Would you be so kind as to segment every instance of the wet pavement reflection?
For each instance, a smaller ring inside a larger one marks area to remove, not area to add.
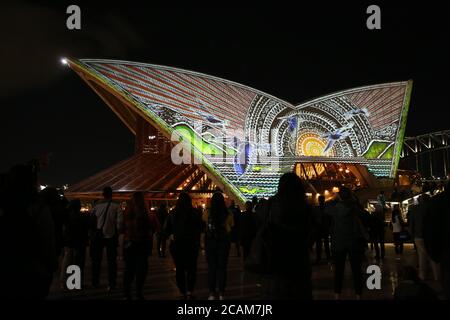
[[[379,265],[382,272],[381,290],[372,290],[364,289],[362,299],[375,300],[386,300],[393,299],[393,294],[401,276],[401,269],[407,265],[417,267],[417,256],[412,244],[405,244],[403,255],[395,255],[393,244],[386,244],[386,257],[378,263],[373,257],[375,253],[369,249],[366,252],[366,260],[363,265],[364,285],[367,278],[365,271],[368,265],[375,264]],[[181,298],[175,282],[175,267],[169,254],[163,259],[154,255],[150,257],[149,270],[144,289],[145,300],[172,300]],[[118,266],[118,288],[111,293],[107,293],[107,281],[106,258],[102,262],[101,287],[96,289],[90,287],[90,263],[87,255],[85,286],[84,290],[75,290],[71,291],[62,288],[56,275],[53,283],[49,299],[123,299],[121,284],[123,277],[124,262],[119,257]],[[226,299],[254,300],[259,298],[261,289],[258,276],[244,272],[242,257],[238,257],[234,248],[230,252],[228,271],[228,281],[226,293]],[[323,300],[334,299],[333,284],[333,265],[324,260],[312,266],[313,293],[314,299]],[[205,256],[203,251],[198,260],[198,275],[196,287],[194,294],[197,299],[204,299],[208,298],[207,281],[207,265]],[[347,261],[345,272],[344,284],[341,299],[355,299],[352,288],[351,270]],[[439,283],[430,280],[425,282],[441,295],[441,289]],[[315,255],[311,252],[311,262]]]

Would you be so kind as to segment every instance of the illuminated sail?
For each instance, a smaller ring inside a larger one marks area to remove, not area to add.
[[[241,201],[247,200],[254,196],[270,196],[275,193],[278,180],[282,173],[293,170],[295,163],[306,159],[342,163],[349,162],[362,164],[377,177],[393,177],[397,168],[399,155],[405,127],[412,81],[370,86],[347,90],[321,97],[296,106],[258,90],[230,81],[199,73],[168,67],[123,61],[77,59],[68,59],[69,65],[97,92],[132,131],[136,133],[136,114],[142,117],[169,138],[175,130],[189,144],[199,164],[217,184],[225,188]]]

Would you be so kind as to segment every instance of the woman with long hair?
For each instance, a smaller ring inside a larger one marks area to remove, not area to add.
[[[195,285],[197,273],[197,261],[200,244],[200,237],[202,225],[200,213],[192,205],[192,201],[190,197],[187,193],[181,193],[178,199],[175,207],[168,218],[165,232],[170,238],[170,249],[176,268],[176,282],[179,289],[184,298],[188,300],[193,299],[193,293]]]
[[[124,258],[125,262],[124,281],[124,294],[126,299],[131,299],[131,284],[136,279],[136,295],[138,299],[144,299],[143,292],[143,287],[148,270],[148,258],[151,252],[151,224],[148,209],[142,192],[137,192],[133,194],[131,201],[128,204],[125,212],[124,221]]]
[[[283,174],[279,181],[278,190],[277,194],[269,200],[264,209],[264,218],[270,225],[272,246],[273,250],[270,263],[272,271],[270,275],[263,276],[263,291],[266,299],[312,299],[311,273],[311,269],[309,257],[309,244],[311,233],[311,227],[312,221],[311,210],[306,200],[304,188],[301,179],[293,172]]]
[[[230,233],[234,223],[233,216],[227,209],[222,193],[217,192],[212,195],[209,209],[205,212],[203,219],[206,224],[206,228],[205,243],[208,268],[209,300],[214,300],[216,297],[216,290],[218,286],[219,299],[223,301],[226,284],[227,272],[227,267],[230,245]]]

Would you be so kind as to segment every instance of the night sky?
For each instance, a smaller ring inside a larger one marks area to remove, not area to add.
[[[372,3],[328,5],[325,1],[312,6],[273,7],[256,5],[247,7],[190,7],[173,4],[167,7],[143,7],[130,1],[122,2],[122,6],[100,5],[94,7],[80,3],[82,29],[69,31],[66,27],[66,7],[77,2],[58,1],[56,5],[40,5],[18,1],[2,1],[0,13],[1,67],[0,108],[0,171],[6,171],[13,163],[24,162],[45,153],[51,153],[50,164],[42,173],[41,182],[57,186],[66,183],[73,184],[133,154],[134,138],[125,126],[101,100],[71,69],[60,64],[62,56],[82,58],[105,58],[161,64],[205,73],[241,83],[274,95],[294,104],[335,91],[360,86],[395,81],[414,79],[406,136],[411,136],[450,128],[448,113],[450,40],[449,9],[438,2],[396,2],[397,8],[381,4],[382,29],[371,31],[366,28],[366,7]]]

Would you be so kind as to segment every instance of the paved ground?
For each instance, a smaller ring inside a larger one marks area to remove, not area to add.
[[[174,265],[169,254],[166,258],[150,257],[149,271],[144,290],[145,298],[151,300],[164,300],[181,299],[175,283]],[[394,289],[397,283],[399,272],[404,265],[417,266],[417,258],[412,244],[406,244],[403,255],[396,257],[392,244],[386,244],[386,258],[380,265],[382,272],[382,290],[364,290],[363,299],[373,300],[378,299],[392,299]],[[243,270],[243,264],[233,247],[230,254],[228,273],[228,281],[226,299],[239,299],[246,300],[259,299],[259,288],[255,276],[246,274]],[[108,294],[106,290],[107,282],[106,259],[104,259],[102,269],[101,288],[97,289],[90,288],[88,284],[83,290],[69,291],[60,287],[60,283],[56,277],[53,283],[49,299],[122,299],[121,283],[123,278],[124,261],[118,260],[118,282],[119,286],[115,292]],[[325,262],[314,265],[312,277],[314,298],[322,300],[334,299],[332,266]],[[208,295],[207,284],[207,266],[205,257],[203,252],[198,259],[198,277],[195,294],[198,299],[206,299]],[[342,299],[353,299],[352,286],[350,267],[347,262]],[[433,281],[426,282],[440,294],[441,290],[439,284]],[[368,264],[374,264],[373,252],[367,251]],[[90,272],[86,273],[86,284],[90,283]],[[90,270],[89,258],[87,260],[87,270]]]

